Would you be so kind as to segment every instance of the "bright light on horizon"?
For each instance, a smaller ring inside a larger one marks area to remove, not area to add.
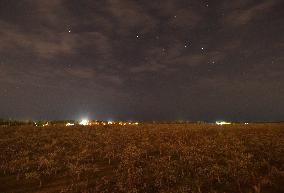
[[[76,124],[72,123],[67,123],[66,126],[74,126]]]
[[[81,125],[85,126],[90,125],[90,121],[88,119],[85,119],[81,120],[82,121],[78,124]]]
[[[219,125],[230,125],[231,123],[230,122],[220,121],[216,121],[216,124]]]

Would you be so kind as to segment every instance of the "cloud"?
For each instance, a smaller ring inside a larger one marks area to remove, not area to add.
[[[153,30],[155,30],[157,23],[157,22],[156,18],[152,17],[144,8],[143,10],[142,4],[137,3],[136,1],[126,0],[108,0],[108,9],[110,14],[114,19],[117,23],[116,25],[117,27],[117,32],[122,35],[127,35],[129,32],[137,30],[138,32],[142,34],[147,33]]]
[[[282,1],[276,0],[272,0],[268,1],[264,1],[250,6],[238,5],[233,6],[233,9],[225,19],[225,22],[230,25],[235,26],[245,25],[249,23],[259,16],[262,16],[267,13],[271,11],[271,8],[277,5],[277,4]]]
[[[36,0],[38,1],[30,0],[26,0],[33,8],[33,17],[38,17],[36,18],[31,18],[31,20],[36,20],[39,25],[44,26],[58,30],[66,28],[74,23],[74,18],[71,13],[65,5],[64,2],[66,1],[62,0],[47,0],[49,1],[41,0]]]
[[[66,71],[68,74],[69,75],[73,78],[76,77],[74,78],[86,79],[90,79],[94,78],[94,77],[96,73],[94,69],[93,68],[83,67],[70,67],[72,68],[67,68]]]
[[[30,50],[28,51],[33,52],[40,57],[47,58],[53,57],[57,55],[62,55],[74,53],[73,52],[76,45],[76,38],[68,33],[56,33],[49,31],[39,32],[39,34],[27,33],[23,33],[20,28],[15,25],[10,24],[2,21],[0,21],[0,25],[3,27],[0,30],[1,37],[0,38],[0,51],[12,50],[21,49]]]
[[[160,72],[164,70],[165,69],[167,69],[167,66],[161,64],[155,63],[157,64],[151,64],[145,63],[147,64],[137,66],[131,67],[129,71],[135,73],[153,72]]]
[[[95,32],[85,32],[81,33],[77,36],[78,38],[78,49],[93,48],[97,55],[98,55],[104,58],[105,59],[111,55],[112,51],[112,46],[111,41],[108,36],[105,35],[100,32],[93,31]]]
[[[193,29],[201,22],[202,18],[200,14],[199,14],[190,7],[185,8],[179,9],[175,12],[174,18],[173,16],[172,16],[169,22],[169,24],[175,27],[181,28],[192,29]]]
[[[207,60],[208,62],[206,55],[205,57],[202,53],[200,54],[196,54],[186,55],[173,59],[167,62],[171,63],[181,66],[181,65],[194,66],[198,66],[203,64],[203,65],[207,63]]]

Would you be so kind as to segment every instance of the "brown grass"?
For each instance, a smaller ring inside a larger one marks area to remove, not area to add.
[[[260,124],[220,126],[205,124],[148,124],[150,125],[130,126],[58,127],[12,127],[0,128],[0,192],[101,192],[205,192],[215,192],[244,193],[249,192],[262,193],[269,193],[284,192],[284,124]]]

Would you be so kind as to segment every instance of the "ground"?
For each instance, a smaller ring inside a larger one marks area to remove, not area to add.
[[[284,124],[237,124],[222,126],[207,124],[143,124],[136,126],[83,126],[65,127],[61,126],[39,127],[26,126],[10,127],[0,127],[0,192],[6,193],[29,192],[140,192],[215,192],[244,193],[249,192],[262,193],[273,193],[284,192]]]

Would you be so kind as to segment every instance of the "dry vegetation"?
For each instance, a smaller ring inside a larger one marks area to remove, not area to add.
[[[189,124],[185,125],[177,124],[146,125],[122,127],[118,126],[74,127],[0,127],[0,192],[118,192],[190,192],[203,193],[213,192],[244,193],[249,192],[262,193],[269,193],[284,192],[284,125],[278,124],[257,124],[224,126]]]

